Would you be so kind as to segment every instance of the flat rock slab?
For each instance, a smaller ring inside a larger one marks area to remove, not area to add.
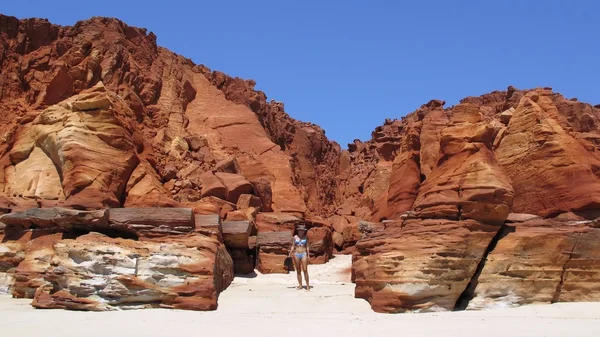
[[[10,213],[2,216],[1,221],[8,227],[24,229],[35,228],[58,228],[69,229],[75,227],[83,227],[91,229],[95,229],[105,227],[108,225],[107,217],[104,210],[88,211],[84,211],[62,208],[34,208],[22,212]]]
[[[289,231],[293,233],[297,225],[302,224],[304,220],[294,215],[286,213],[272,212],[265,212],[263,213],[259,213],[256,218],[256,226],[259,232],[268,232]]]
[[[215,214],[204,215],[194,214],[194,222],[196,231],[206,234],[216,236],[222,242],[222,235],[223,231],[221,219],[219,215]]]
[[[248,249],[249,238],[252,232],[253,225],[248,221],[225,221],[222,223],[223,231],[223,237],[225,244],[227,248],[244,249]]]
[[[286,230],[281,232],[262,232],[258,233],[256,241],[259,247],[285,247],[289,248],[292,242],[292,234]]]
[[[266,274],[275,273],[288,273],[289,269],[285,262],[292,244],[292,234],[288,231],[284,231],[280,232],[259,232],[257,236],[257,243],[258,249],[257,264],[256,268],[262,273]]]
[[[190,232],[194,230],[194,216],[191,208],[112,208],[108,210],[109,226],[114,229],[129,232],[135,233],[141,236],[149,236],[171,234],[176,234]]]

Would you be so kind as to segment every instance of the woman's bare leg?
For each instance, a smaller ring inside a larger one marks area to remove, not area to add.
[[[302,269],[302,265],[301,261],[298,257],[294,256],[293,255],[294,266],[296,270],[297,274],[298,286],[299,287],[295,288],[299,290],[303,288],[302,283],[302,273],[301,275]]]
[[[309,279],[308,270],[308,256],[306,255],[302,258],[301,263],[302,271],[303,271],[305,279],[307,286],[307,291],[311,290],[310,289]]]

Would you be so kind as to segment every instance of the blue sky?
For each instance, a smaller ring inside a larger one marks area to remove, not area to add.
[[[93,16],[116,17],[131,25],[147,28],[156,34],[160,45],[216,70],[221,70],[232,76],[256,79],[257,88],[266,92],[268,98],[283,101],[287,112],[294,118],[315,123],[323,127],[328,137],[337,141],[344,147],[355,138],[368,139],[372,130],[388,117],[399,118],[434,98],[446,100],[448,105],[455,104],[462,98],[504,89],[509,85],[524,88],[550,86],[567,96],[594,104],[600,104],[600,1],[575,0],[571,1],[544,0],[362,1],[291,0],[249,1],[161,1],[154,4],[150,1],[44,1],[2,1],[0,13],[21,17],[44,17],[57,24],[68,25]]]

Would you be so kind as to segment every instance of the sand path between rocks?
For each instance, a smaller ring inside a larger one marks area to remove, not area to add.
[[[30,300],[17,300],[5,295],[0,297],[0,317],[2,336],[63,336],[91,337],[98,336],[220,336],[331,336],[356,337],[397,335],[402,336],[487,336],[549,336],[600,336],[600,303],[565,303],[550,305],[530,305],[512,309],[414,314],[379,314],[372,312],[367,301],[353,298],[354,286],[350,281],[350,256],[337,256],[326,265],[311,265],[309,270],[314,288],[310,292],[296,289],[296,274],[283,275],[279,274],[259,275],[252,277],[237,277],[229,288],[220,295],[218,311],[202,312],[156,309],[104,312],[79,312],[60,310],[36,310],[29,305]]]

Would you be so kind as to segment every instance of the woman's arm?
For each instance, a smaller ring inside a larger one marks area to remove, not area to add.
[[[309,246],[310,248],[310,244],[307,237],[306,246],[307,258],[307,262],[311,261],[310,260],[310,251]]]
[[[292,245],[289,252],[288,257],[291,257],[293,252],[295,249],[295,241],[293,237],[292,240]]]

